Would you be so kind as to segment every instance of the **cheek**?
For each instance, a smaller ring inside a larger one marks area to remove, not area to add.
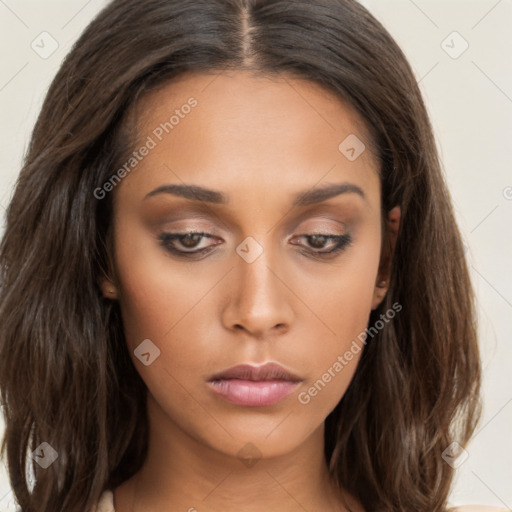
[[[381,243],[379,226],[376,222],[355,237],[353,244],[337,263],[329,267],[320,275],[311,274],[310,281],[303,284],[308,288],[305,292],[309,302],[313,304],[333,336],[326,336],[326,344],[336,346],[340,343],[346,342],[361,331],[365,329],[371,310],[380,259],[380,249]]]
[[[379,231],[375,230],[366,240],[365,244],[354,245],[353,252],[339,267],[339,272],[334,272],[323,288],[315,293],[308,294],[326,328],[321,329],[322,335],[318,343],[306,345],[303,359],[310,361],[310,378],[297,398],[309,411],[316,410],[326,416],[334,408],[345,392],[357,368],[364,346],[364,334],[367,327],[371,308],[380,255],[380,240]]]
[[[327,338],[329,344],[346,343],[366,328],[371,309],[379,263],[379,246],[377,245],[354,255],[347,263],[340,274],[332,279],[327,293],[323,297],[318,297],[321,309],[329,320],[329,324],[336,336]]]
[[[159,397],[159,402],[167,404],[166,409],[180,411],[185,407],[190,408],[190,396],[182,392],[187,383],[201,379],[209,367],[207,343],[211,337],[208,332],[214,318],[211,306],[215,294],[212,290],[219,277],[204,267],[200,269],[192,264],[185,264],[171,259],[147,230],[138,227],[137,223],[120,219],[116,225],[115,238],[115,262],[118,281],[119,301],[128,349],[137,370],[153,394]],[[138,347],[147,347],[159,356],[147,366],[136,355],[142,351]],[[150,340],[151,344],[141,345],[145,340]]]
[[[144,339],[148,338],[156,340],[168,339],[170,333],[176,332],[187,319],[189,313],[212,286],[212,276],[199,274],[193,266],[172,262],[156,240],[145,229],[139,229],[136,223],[131,224],[120,220],[117,225],[115,242],[116,250],[116,273],[118,280],[119,300],[128,344],[132,347]]]
[[[128,349],[135,366],[157,403],[174,417],[181,417],[183,410],[188,410],[192,416],[201,412],[200,408],[195,411],[195,405],[186,391],[193,376],[198,377],[207,364],[203,357],[204,352],[198,349],[198,341],[201,337],[198,332],[200,321],[198,317],[202,307],[197,307],[211,286],[207,278],[203,279],[187,265],[173,265],[154,239],[132,225],[121,221],[117,224],[116,243],[116,275],[118,279],[119,301]],[[137,355],[150,354],[145,360]],[[183,421],[189,416],[185,414]]]

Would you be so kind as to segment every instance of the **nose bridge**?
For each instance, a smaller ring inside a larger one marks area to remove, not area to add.
[[[252,236],[246,237],[236,248],[237,258],[232,292],[225,321],[228,327],[239,326],[251,332],[260,334],[276,326],[288,325],[291,321],[292,311],[286,286],[282,283],[279,270],[281,266],[277,260],[280,252],[271,248],[271,235],[260,235],[258,240]]]
[[[272,255],[272,251],[268,242],[269,236],[261,242],[257,241],[254,237],[250,236],[245,239],[237,248],[237,253],[241,259],[237,263],[237,272],[240,284],[240,292],[249,297],[254,297],[261,296],[267,300],[273,296],[276,285],[275,271],[271,270],[275,267],[275,259]]]

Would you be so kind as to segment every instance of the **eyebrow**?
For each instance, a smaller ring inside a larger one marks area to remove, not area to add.
[[[196,185],[188,184],[166,184],[158,187],[147,194],[144,199],[165,193],[191,200],[195,200],[209,203],[225,205],[229,203],[229,197],[220,191],[213,190]],[[344,182],[336,184],[329,184],[301,192],[295,196],[291,206],[304,206],[319,203],[345,193],[354,193],[366,199],[364,192],[359,186],[351,183]]]

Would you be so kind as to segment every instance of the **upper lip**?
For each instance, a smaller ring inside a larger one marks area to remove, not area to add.
[[[302,380],[301,378],[285,369],[277,363],[267,363],[262,365],[257,366],[246,364],[237,365],[222,371],[211,376],[209,380],[212,381],[219,380],[236,379],[252,381],[270,381],[281,380],[285,381],[298,382]]]

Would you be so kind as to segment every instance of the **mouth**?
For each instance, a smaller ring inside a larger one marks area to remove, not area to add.
[[[278,403],[294,391],[302,381],[300,377],[286,370],[281,366],[275,363],[269,363],[259,366],[254,366],[245,364],[235,366],[211,376],[207,383],[211,390],[217,395],[234,404],[251,407],[266,406]]]

